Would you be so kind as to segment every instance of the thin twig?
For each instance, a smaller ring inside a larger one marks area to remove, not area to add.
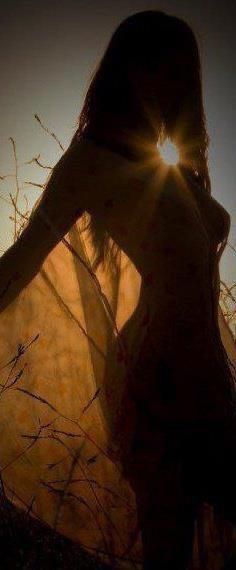
[[[52,132],[43,124],[41,120],[37,114],[34,114],[34,116],[44,131],[52,137],[57,143],[59,145],[60,149],[64,151],[65,150],[62,144],[54,132]]]
[[[15,178],[16,186],[15,201],[14,218],[14,241],[16,241],[17,237],[17,206],[20,189],[18,177],[18,161],[16,151],[16,147],[14,139],[11,137],[9,137],[10,142],[11,141],[13,148],[14,157],[15,169]]]

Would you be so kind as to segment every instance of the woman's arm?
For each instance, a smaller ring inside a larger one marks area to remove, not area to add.
[[[54,168],[38,205],[31,215],[27,225],[16,242],[4,254],[0,260],[0,313],[36,275],[45,259],[50,252],[63,237],[84,211],[85,207],[85,188],[89,185],[84,176],[86,170],[84,149],[78,142],[69,147],[60,159]]]

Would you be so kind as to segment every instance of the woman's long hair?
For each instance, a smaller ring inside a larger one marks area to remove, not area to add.
[[[211,188],[208,170],[208,151],[209,139],[206,129],[202,92],[201,65],[197,41],[191,27],[183,20],[160,11],[151,10],[137,13],[122,21],[112,36],[99,65],[94,74],[87,93],[72,142],[86,136],[102,142],[105,138],[107,145],[116,137],[119,141],[119,132],[133,132],[135,136],[145,132],[146,138],[156,136],[157,143],[159,133],[176,141],[182,152],[183,162],[189,165],[197,176],[200,184],[207,192],[211,193]],[[150,94],[153,108],[153,101],[157,111],[154,120],[147,111],[147,106],[140,101],[138,89],[135,93],[131,82],[132,72],[151,72],[153,78],[161,79],[163,73],[181,89],[169,90],[164,95],[158,87],[158,80]],[[94,267],[106,260],[114,251],[108,236],[99,222],[91,216],[90,229],[96,255]]]

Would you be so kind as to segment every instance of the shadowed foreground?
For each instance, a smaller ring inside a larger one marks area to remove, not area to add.
[[[31,570],[50,570],[54,568],[58,570],[65,569],[72,570],[109,570],[109,566],[102,563],[95,558],[91,556],[76,544],[58,533],[56,533],[47,526],[42,524],[35,519],[15,507],[9,502],[4,499],[0,499],[0,538],[1,566],[2,570],[12,569]]]

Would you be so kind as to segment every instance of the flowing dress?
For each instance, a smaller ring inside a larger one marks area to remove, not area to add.
[[[0,462],[2,483],[9,500],[92,551],[123,567],[132,568],[143,557],[135,497],[129,478],[138,456],[130,451],[142,441],[152,449],[157,464],[162,442],[157,438],[163,426],[207,425],[209,421],[226,421],[234,407],[234,366],[236,362],[235,344],[219,305],[219,261],[229,232],[229,216],[221,205],[188,180],[183,169],[181,180],[170,168],[162,178],[154,156],[133,162],[88,139],[78,145],[78,158],[86,212],[47,256],[37,274],[0,316],[1,411],[0,416]],[[94,215],[101,220],[111,238],[120,247],[115,266],[92,268],[93,245],[85,223]],[[46,210],[39,205],[31,215],[42,215],[56,232],[56,220],[48,219]]]

